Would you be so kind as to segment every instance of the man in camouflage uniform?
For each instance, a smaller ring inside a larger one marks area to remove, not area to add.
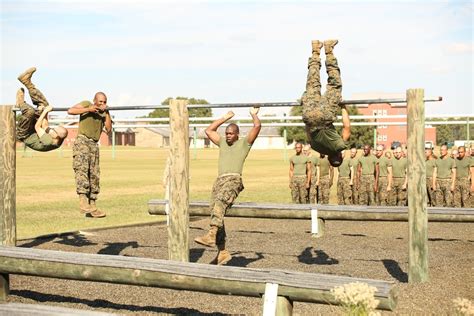
[[[359,204],[359,200],[358,179],[358,171],[359,157],[357,157],[357,148],[354,147],[350,149],[350,165],[352,168],[354,172],[352,188],[352,203],[353,205],[357,205]]]
[[[458,155],[455,160],[456,164],[456,180],[454,192],[454,207],[470,207],[470,193],[474,191],[474,162],[470,156],[466,156],[466,150],[465,146],[459,146],[458,151]]]
[[[319,175],[318,189],[319,187],[318,194],[318,202],[321,204],[329,204],[330,190],[333,183],[333,177],[334,173],[333,166],[331,166],[329,160],[324,154],[320,154],[319,165],[319,171],[320,177]]]
[[[234,113],[230,110],[227,114],[211,123],[205,130],[206,134],[213,143],[219,146],[219,159],[218,176],[213,186],[210,203],[210,211],[211,215],[209,232],[202,236],[195,238],[194,241],[208,247],[213,247],[217,246],[218,252],[216,258],[210,263],[221,265],[225,264],[231,260],[231,254],[226,248],[226,235],[224,221],[224,217],[226,212],[232,205],[239,194],[244,188],[241,176],[245,160],[251,148],[261,129],[261,124],[257,115],[260,108],[255,107],[250,110],[253,122],[253,127],[249,132],[247,136],[239,139],[239,128],[236,124],[232,123],[227,126],[225,132],[225,138],[221,137],[217,131],[218,128],[233,117]]]
[[[394,153],[394,159],[391,159],[392,163],[392,167],[393,181],[391,193],[389,195],[389,205],[394,206],[407,206],[407,180],[408,182],[407,173],[407,158],[403,157],[403,152],[401,147],[396,147]]]
[[[433,149],[429,146],[425,148],[426,164],[426,181],[427,201],[427,205],[432,207],[436,206],[437,194],[436,185],[433,180],[433,175],[435,171],[436,167],[436,163],[437,157],[433,153]]]
[[[351,159],[347,154],[347,151],[343,151],[343,162],[338,168],[337,194],[338,202],[339,205],[351,205],[352,189],[353,182],[354,172],[353,168],[350,163]]]
[[[377,205],[382,206],[388,206],[388,195],[391,190],[392,180],[392,165],[391,160],[387,158],[384,154],[384,148],[381,144],[376,147],[376,157],[378,162],[379,168],[379,172],[378,185],[376,193],[376,199]]]
[[[326,92],[321,96],[320,70],[321,66],[320,51],[323,46],[323,43],[319,41],[312,41],[312,56],[308,62],[308,71],[306,89],[302,97],[303,113],[303,120],[306,126],[306,131],[312,148],[321,154],[327,155],[328,159],[332,166],[337,167],[342,163],[342,156],[341,151],[347,148],[346,142],[350,136],[350,122],[348,112],[344,105],[340,106],[339,104],[342,100],[342,83],[340,75],[340,70],[336,58],[333,53],[334,46],[339,42],[336,40],[329,40],[324,42],[324,46],[326,57],[326,69],[328,76],[328,82],[326,88]],[[337,133],[333,123],[337,119],[337,114],[341,109],[343,126],[341,136]]]
[[[319,172],[319,158],[313,153],[311,153],[311,149],[310,145],[305,145],[303,149],[303,153],[307,155],[309,162],[309,163],[311,169],[310,188],[308,194],[308,203],[316,204],[318,203],[317,196]]]
[[[108,135],[112,128],[112,122],[110,114],[107,108],[107,96],[102,92],[97,92],[94,97],[93,104],[89,101],[83,101],[68,109],[68,114],[73,115],[80,115],[78,134],[73,146],[73,168],[75,173],[76,191],[79,197],[80,212],[84,214],[88,217],[96,218],[105,217],[105,213],[97,208],[96,202],[100,189],[99,142],[101,134],[104,130]]]
[[[456,170],[456,164],[453,158],[448,155],[447,145],[443,144],[440,148],[440,157],[436,160],[434,173],[433,174],[433,181],[436,186],[434,189],[437,190],[437,198],[436,205],[439,207],[452,207],[454,188],[455,190]]]
[[[363,156],[359,158],[358,171],[359,197],[359,201],[360,205],[375,205],[375,192],[378,186],[379,168],[376,157],[371,154],[371,146],[366,144],[363,149]]]
[[[302,153],[302,143],[296,143],[295,148],[296,154],[290,158],[289,179],[289,186],[291,190],[291,194],[293,203],[302,204],[307,203],[308,197],[308,190],[310,186],[311,174],[311,167],[309,163],[308,157]]]

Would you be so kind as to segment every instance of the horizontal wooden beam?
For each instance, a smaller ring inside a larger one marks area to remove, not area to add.
[[[351,220],[374,221],[408,221],[408,207],[403,207],[344,205],[300,204],[253,203],[251,202],[244,203],[235,203],[226,213],[226,217],[245,217],[264,218],[287,219],[311,219],[311,209],[315,207],[318,211],[318,217],[327,220]],[[474,209],[428,207],[428,220],[435,222],[474,222]],[[204,201],[194,201],[189,203],[189,216],[210,216],[209,203]],[[148,203],[149,214],[154,215],[165,215],[164,209],[167,202],[166,200],[150,200]]]
[[[393,282],[313,273],[265,269],[255,269],[172,261],[144,258],[80,253],[13,247],[0,246],[0,273],[28,275],[44,277],[135,285],[206,292],[219,294],[261,297],[265,292],[266,283],[274,283],[279,284],[277,295],[286,297],[292,301],[298,301],[328,304],[338,304],[330,292],[333,287],[353,282],[362,282],[378,288],[375,294],[376,299],[380,301],[378,309],[394,310],[396,303],[396,297],[393,286]]]
[[[8,303],[4,304],[0,304],[0,315],[16,316],[35,315],[72,316],[108,316],[119,315],[114,313],[99,312],[81,309],[74,309],[57,306],[49,306],[41,304]]]

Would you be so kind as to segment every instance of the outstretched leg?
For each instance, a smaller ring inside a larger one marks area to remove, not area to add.
[[[327,87],[324,96],[326,98],[329,109],[335,116],[340,109],[339,103],[342,101],[342,82],[340,74],[340,69],[338,65],[337,59],[333,53],[334,46],[338,43],[338,40],[328,40],[324,42],[324,46],[326,55],[326,71],[328,75]]]
[[[323,42],[317,41],[312,41],[312,55],[308,61],[308,70],[306,86],[306,90],[303,95],[301,100],[303,108],[303,120],[307,123],[314,121],[314,112],[317,108],[321,97],[321,93],[320,70],[321,66],[320,51],[323,46]]]
[[[16,100],[16,104],[20,109],[22,114],[18,119],[16,127],[16,132],[18,140],[22,141],[32,134],[35,133],[36,115],[34,108],[26,103],[24,100],[24,89],[22,88],[17,91]]]
[[[49,104],[48,102],[40,90],[36,88],[36,86],[31,82],[31,78],[36,69],[37,68],[33,67],[28,69],[23,73],[18,76],[18,80],[27,88],[30,95],[30,97],[34,105],[39,106],[47,107]]]

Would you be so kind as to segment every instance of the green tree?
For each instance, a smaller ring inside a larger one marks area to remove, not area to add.
[[[301,142],[306,143],[307,139],[306,133],[304,127],[294,126],[291,126],[287,127],[281,127],[280,130],[280,135],[283,135],[285,128],[287,131],[287,140],[288,144],[290,144],[295,141],[297,142]],[[290,116],[302,116],[302,106],[295,106],[291,108],[290,112]]]
[[[467,140],[467,125],[436,125],[436,140],[438,146],[445,143],[454,143],[455,140]],[[433,119],[433,121],[446,121],[463,120],[466,118],[450,118],[446,119]],[[472,139],[474,132],[474,127],[471,123],[469,131],[470,137]]]
[[[189,108],[189,117],[212,117],[212,108]],[[156,109],[150,113],[145,117],[152,118],[158,118],[169,117],[169,109]],[[203,99],[199,99],[183,97],[178,96],[176,99],[179,100],[188,100],[188,104],[209,104],[208,100]],[[172,98],[168,97],[160,104],[165,105],[169,105],[169,103]]]

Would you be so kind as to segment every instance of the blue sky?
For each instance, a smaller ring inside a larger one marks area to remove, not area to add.
[[[344,99],[351,99],[364,94],[404,94],[407,88],[424,88],[426,96],[444,96],[444,102],[426,104],[427,114],[474,113],[473,96],[473,1],[294,1],[288,2],[258,1],[37,1],[1,0],[1,104],[12,104],[19,85],[16,76],[31,65],[38,68],[34,80],[53,106],[69,106],[91,97],[99,89],[107,94],[111,105],[156,104],[170,96],[183,96],[207,99],[210,103],[292,101],[300,97],[305,87],[307,59],[311,53],[311,40],[337,38],[339,43],[335,50],[341,68]],[[263,114],[281,112],[286,109],[264,109]],[[142,112],[127,112],[120,115],[133,116]]]

